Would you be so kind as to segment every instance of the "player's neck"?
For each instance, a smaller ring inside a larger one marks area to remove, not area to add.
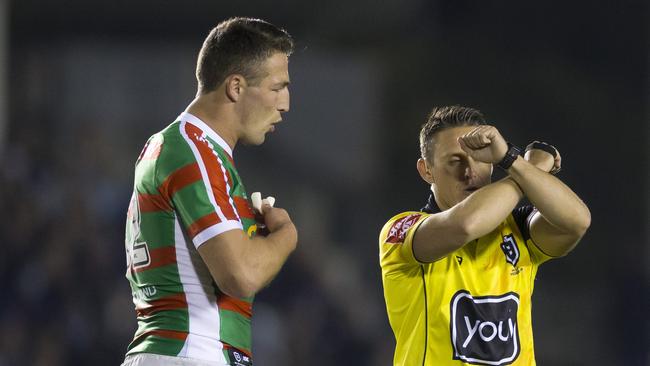
[[[211,93],[206,95],[198,95],[189,105],[185,111],[200,119],[216,132],[220,137],[224,139],[231,149],[234,149],[238,139],[235,127],[235,116],[230,106],[226,103],[221,102]]]

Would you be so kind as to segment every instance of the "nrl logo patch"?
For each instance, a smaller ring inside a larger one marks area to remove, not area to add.
[[[512,234],[510,234],[503,237],[504,241],[500,245],[500,246],[506,257],[506,261],[516,267],[520,257],[520,254],[518,246]]]

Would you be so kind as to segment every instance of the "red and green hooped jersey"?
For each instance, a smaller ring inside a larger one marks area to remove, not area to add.
[[[127,269],[126,276],[130,283],[138,321],[138,327],[134,339],[128,347],[127,355],[142,352],[200,359],[228,364],[233,353],[250,361],[252,298],[234,298],[220,292],[196,249],[210,238],[230,230],[244,230],[250,236],[255,235],[256,225],[244,187],[234,165],[231,149],[219,135],[202,121],[188,113],[182,113],[176,121],[160,132],[149,138],[136,163],[135,169],[134,190],[127,215],[126,236]]]

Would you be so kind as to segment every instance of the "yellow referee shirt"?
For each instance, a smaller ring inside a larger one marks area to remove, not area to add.
[[[465,245],[456,251],[433,263],[419,263],[413,255],[412,240],[417,227],[431,214],[420,212],[405,212],[391,218],[382,229],[379,240],[383,287],[389,321],[396,338],[394,365],[413,366],[428,365],[432,366],[457,365],[535,365],[531,316],[531,298],[538,265],[552,257],[543,253],[530,239],[528,233],[528,218],[534,210],[531,205],[516,210],[492,232]]]

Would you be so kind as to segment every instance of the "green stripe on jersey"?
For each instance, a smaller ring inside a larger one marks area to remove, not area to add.
[[[168,212],[161,211],[141,214],[140,236],[139,237],[142,241],[146,242],[150,250],[165,246],[173,245],[175,240],[174,233],[174,224],[175,220],[174,215]]]
[[[184,224],[188,227],[199,219],[215,211],[214,205],[209,200],[207,191],[206,191],[204,182],[200,180],[185,187],[177,192],[172,198],[177,214],[178,212]]]
[[[250,352],[251,348],[251,321],[240,314],[227,310],[220,310],[221,326],[221,334],[223,339],[228,341],[227,343],[236,348]]]

